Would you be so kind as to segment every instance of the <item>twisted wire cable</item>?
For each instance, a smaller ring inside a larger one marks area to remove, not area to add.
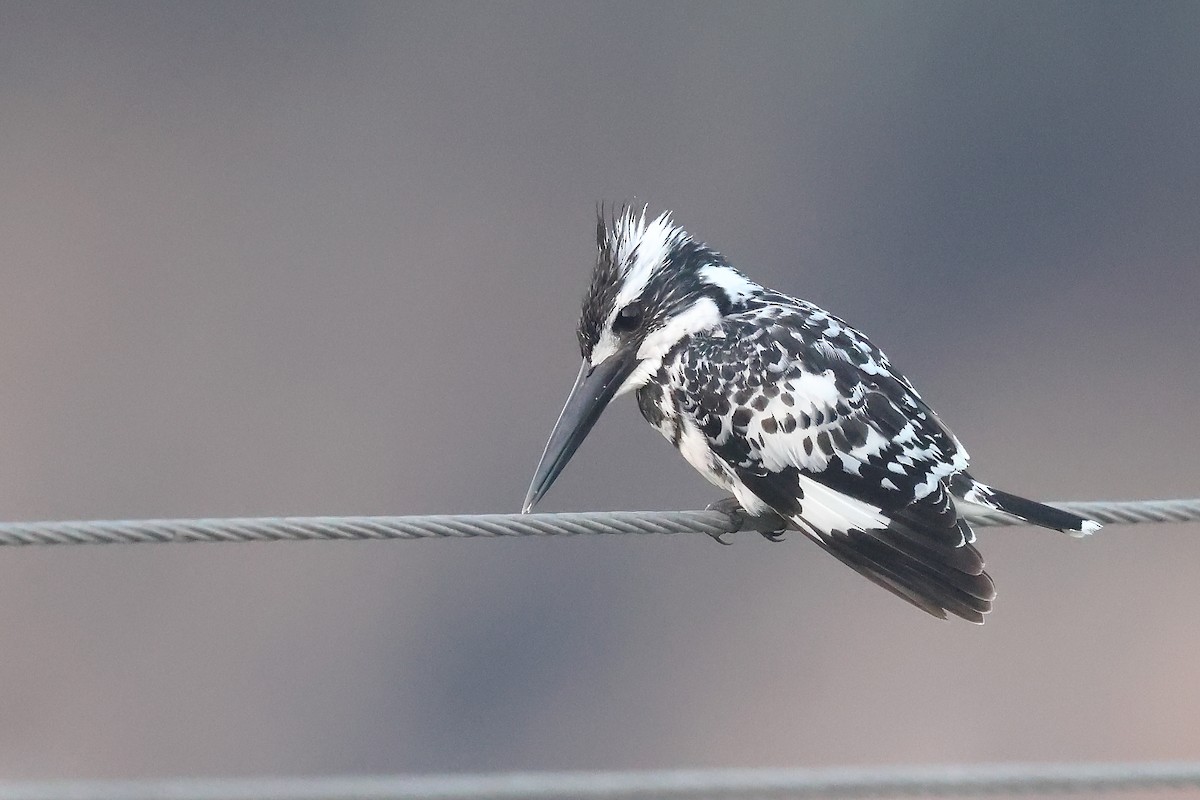
[[[648,512],[631,511],[571,513],[393,516],[213,518],[92,521],[0,522],[0,546],[37,545],[197,542],[241,542],[547,536],[555,535],[704,533],[713,536],[745,530],[758,530],[761,522],[719,510]],[[1053,503],[1060,508],[1107,524],[1138,524],[1200,521],[1200,499],[1110,502],[1103,501]],[[1014,518],[994,512],[978,513],[972,510],[963,512],[973,524],[981,526],[1006,526],[1026,524]]]
[[[279,779],[189,779],[23,783],[0,783],[0,800],[798,800],[802,798],[963,797],[1011,796],[1200,788],[1200,763],[1152,763],[1096,764],[1023,764],[923,767],[819,769],[745,769],[620,772],[526,773],[426,776],[375,776]]]

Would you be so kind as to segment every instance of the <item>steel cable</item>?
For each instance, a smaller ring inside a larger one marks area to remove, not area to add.
[[[549,536],[555,535],[700,533],[715,535],[755,529],[755,520],[746,521],[722,511],[677,511],[655,512],[619,511],[574,513],[393,516],[220,518],[26,522],[0,523],[0,545],[39,545],[195,542],[240,542]],[[1058,507],[1111,525],[1200,521],[1200,499],[1185,500],[1053,503]],[[1002,514],[963,512],[979,527],[1026,524]]]
[[[866,798],[932,796],[980,797],[1200,788],[1200,763],[1152,763],[1018,764],[884,768],[683,770],[632,772],[521,773],[429,776],[378,776],[275,779],[169,779],[163,780],[0,783],[0,800],[786,800],[809,798]]]

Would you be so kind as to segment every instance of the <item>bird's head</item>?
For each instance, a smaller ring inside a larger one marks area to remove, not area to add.
[[[602,207],[597,218],[597,263],[582,308],[578,336],[583,365],[547,444],[522,508],[527,513],[549,488],[613,398],[643,386],[660,370],[664,357],[688,336],[720,326],[722,317],[738,309],[762,288],[731,267],[720,254],[694,240],[665,213],[652,220],[627,206],[606,215]]]

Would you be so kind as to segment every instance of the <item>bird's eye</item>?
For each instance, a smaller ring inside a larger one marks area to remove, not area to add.
[[[617,315],[613,323],[613,328],[614,332],[625,332],[630,331],[640,326],[643,316],[643,310],[640,304],[634,302],[625,306]]]

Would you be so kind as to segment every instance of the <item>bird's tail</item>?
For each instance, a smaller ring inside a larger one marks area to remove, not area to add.
[[[955,497],[968,503],[1009,514],[1033,525],[1056,530],[1078,537],[1090,535],[1101,528],[1100,523],[1051,506],[993,488],[977,481],[964,473],[960,473],[951,480],[950,488]]]
[[[974,623],[982,623],[996,596],[993,581],[985,571],[983,559],[973,544],[975,537],[966,521],[959,518],[954,504],[945,487],[939,484],[933,493],[902,508],[883,514],[879,509],[810,480],[801,478],[803,513],[797,509],[788,519],[828,552],[865,577],[935,617],[946,619],[949,613]]]

